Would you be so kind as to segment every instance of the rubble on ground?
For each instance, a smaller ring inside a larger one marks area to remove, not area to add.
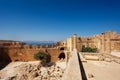
[[[61,80],[62,77],[64,72],[64,71],[65,70],[60,67],[56,65],[55,64],[49,67],[44,67],[39,63],[36,64],[32,63],[26,63],[28,62],[24,63],[24,62],[19,65],[13,66],[9,68],[1,70],[0,73],[0,80]]]

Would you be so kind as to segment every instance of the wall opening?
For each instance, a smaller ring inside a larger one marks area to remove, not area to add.
[[[61,46],[60,50],[64,50],[63,46],[62,48]]]
[[[60,61],[61,60],[64,60],[65,58],[65,53],[63,52],[61,53],[60,53],[58,57]]]

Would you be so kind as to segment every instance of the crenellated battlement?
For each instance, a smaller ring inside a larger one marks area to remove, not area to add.
[[[56,46],[50,45],[52,46],[48,45],[42,45],[44,46],[40,45],[30,45],[25,43],[19,42],[8,42],[1,44],[4,46],[2,47],[11,48],[18,48],[23,49],[27,49],[31,50],[29,49],[34,50],[34,49],[37,50],[35,49],[48,48],[54,48]]]
[[[54,45],[56,46],[44,45],[45,46],[37,45],[31,45],[17,41],[9,41],[5,42],[5,40],[3,44],[2,42],[0,45],[0,56],[2,56],[1,60],[7,60],[8,62],[15,61],[32,61],[36,60],[34,58],[34,54],[39,52],[40,51],[46,52],[50,54],[51,56],[51,61],[56,61],[60,59],[58,58],[60,54],[64,52],[64,50],[65,50],[67,49],[63,46],[62,46],[63,44],[58,45],[60,46]]]
[[[73,37],[68,38],[67,42],[67,46],[68,50],[72,51],[74,48],[74,44],[78,45],[76,46],[78,47],[76,47],[78,51],[82,51],[81,50],[84,45],[84,47],[88,47],[97,48],[99,52],[106,53],[111,53],[113,51],[120,51],[120,44],[119,46],[120,42],[120,34],[115,33],[117,32],[107,31],[109,32],[106,32],[99,34],[89,37],[81,37],[83,36],[79,37],[75,37],[75,35],[71,36]],[[74,38],[76,38],[77,39],[76,44]]]

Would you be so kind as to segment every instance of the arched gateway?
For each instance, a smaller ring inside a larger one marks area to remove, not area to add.
[[[66,57],[64,52],[61,52],[58,57],[60,61],[62,58],[64,60]]]

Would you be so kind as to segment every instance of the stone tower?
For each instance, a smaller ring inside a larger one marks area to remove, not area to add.
[[[77,35],[75,33],[73,36],[73,50],[76,49],[77,49]]]
[[[106,33],[107,37],[106,46],[107,52],[105,53],[110,53],[111,51],[111,43],[110,38],[111,40],[111,32],[110,31]]]
[[[72,50],[72,37],[71,37],[67,39],[67,50],[71,52]]]
[[[73,36],[67,39],[67,49],[70,51],[74,51],[72,50],[77,49],[77,35],[75,33]]]

